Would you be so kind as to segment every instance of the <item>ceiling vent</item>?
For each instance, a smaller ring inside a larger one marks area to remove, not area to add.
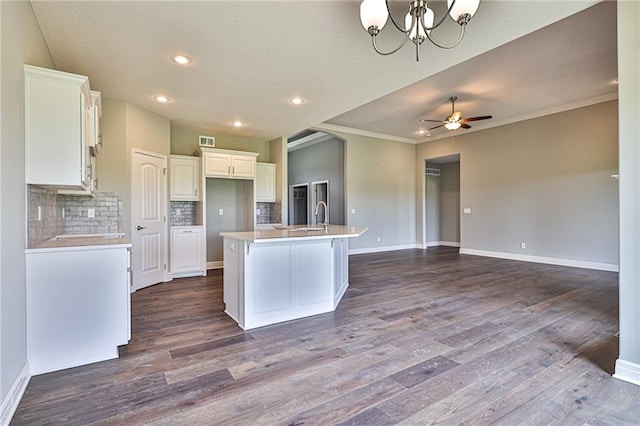
[[[215,147],[215,137],[207,136],[199,136],[199,146],[204,147]]]
[[[426,169],[425,167],[425,174],[429,176],[440,176],[440,169],[432,168],[427,167]]]

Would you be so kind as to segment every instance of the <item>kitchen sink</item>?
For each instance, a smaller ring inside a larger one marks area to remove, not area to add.
[[[303,227],[301,228],[297,228],[289,229],[289,232],[293,232],[298,231],[302,232],[315,231],[324,231],[325,228],[323,227]]]

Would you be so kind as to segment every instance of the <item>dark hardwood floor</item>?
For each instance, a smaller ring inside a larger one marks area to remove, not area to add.
[[[618,293],[616,273],[459,255],[456,249],[440,248],[350,256],[350,287],[336,312],[244,332],[223,313],[221,272],[212,270],[209,277],[181,279],[144,289],[133,294],[133,330],[130,344],[122,348],[119,359],[33,377],[11,424],[16,425],[157,424],[320,425],[452,424],[557,425],[640,424],[640,387],[611,378],[618,351]]]

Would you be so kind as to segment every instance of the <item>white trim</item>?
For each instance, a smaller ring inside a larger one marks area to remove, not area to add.
[[[573,267],[606,271],[615,272],[619,272],[619,265],[615,264],[603,263],[566,259],[538,256],[524,255],[513,253],[488,251],[464,248],[461,248],[459,254],[473,255],[505,259],[539,263]]]
[[[423,248],[421,244],[408,244],[406,245],[391,246],[377,247],[373,247],[357,249],[350,249],[348,253],[350,255],[363,254],[383,252],[400,250],[413,249],[421,249]]]
[[[416,144],[419,142],[415,139],[381,133],[359,129],[342,126],[326,123],[320,123],[320,124],[313,126],[312,129],[317,129],[332,132],[332,131],[352,134],[399,142],[412,144]]]
[[[9,391],[2,403],[0,411],[1,414],[0,419],[0,425],[8,425],[18,407],[19,404],[26,389],[31,377],[29,373],[29,365],[27,361],[22,370],[16,378]]]
[[[615,92],[609,94],[603,95],[553,107],[520,115],[514,116],[499,120],[491,120],[481,124],[474,124],[473,128],[465,130],[464,134],[487,129],[506,125],[518,122],[567,111],[592,105],[617,99],[619,94]],[[452,137],[452,133],[448,131],[434,136],[419,139],[416,143],[423,143]]]
[[[214,269],[223,269],[224,261],[212,261],[206,263],[206,268],[207,270]]]
[[[427,242],[427,248],[430,247],[442,246],[455,247],[460,247],[460,243],[459,242],[445,241],[430,241],[432,242]]]
[[[633,363],[628,361],[617,359],[615,366],[615,372],[613,375],[614,378],[634,384],[640,386],[640,364]]]

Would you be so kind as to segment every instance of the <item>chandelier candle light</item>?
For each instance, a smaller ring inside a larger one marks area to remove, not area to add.
[[[464,36],[466,26],[478,9],[480,0],[447,0],[447,12],[434,26],[434,11],[427,7],[427,0],[414,0],[410,2],[409,11],[405,17],[405,23],[404,27],[396,22],[390,12],[388,0],[363,0],[360,7],[360,16],[362,25],[372,37],[372,44],[376,52],[382,55],[389,55],[399,51],[410,38],[416,47],[416,61],[419,61],[419,47],[426,38],[435,45],[444,49],[449,49],[458,45]],[[389,17],[395,27],[407,35],[399,47],[387,52],[382,51],[377,47],[376,38],[387,22]],[[448,15],[461,26],[459,38],[451,45],[445,45],[435,40],[431,35],[431,31],[439,27],[445,20]]]

